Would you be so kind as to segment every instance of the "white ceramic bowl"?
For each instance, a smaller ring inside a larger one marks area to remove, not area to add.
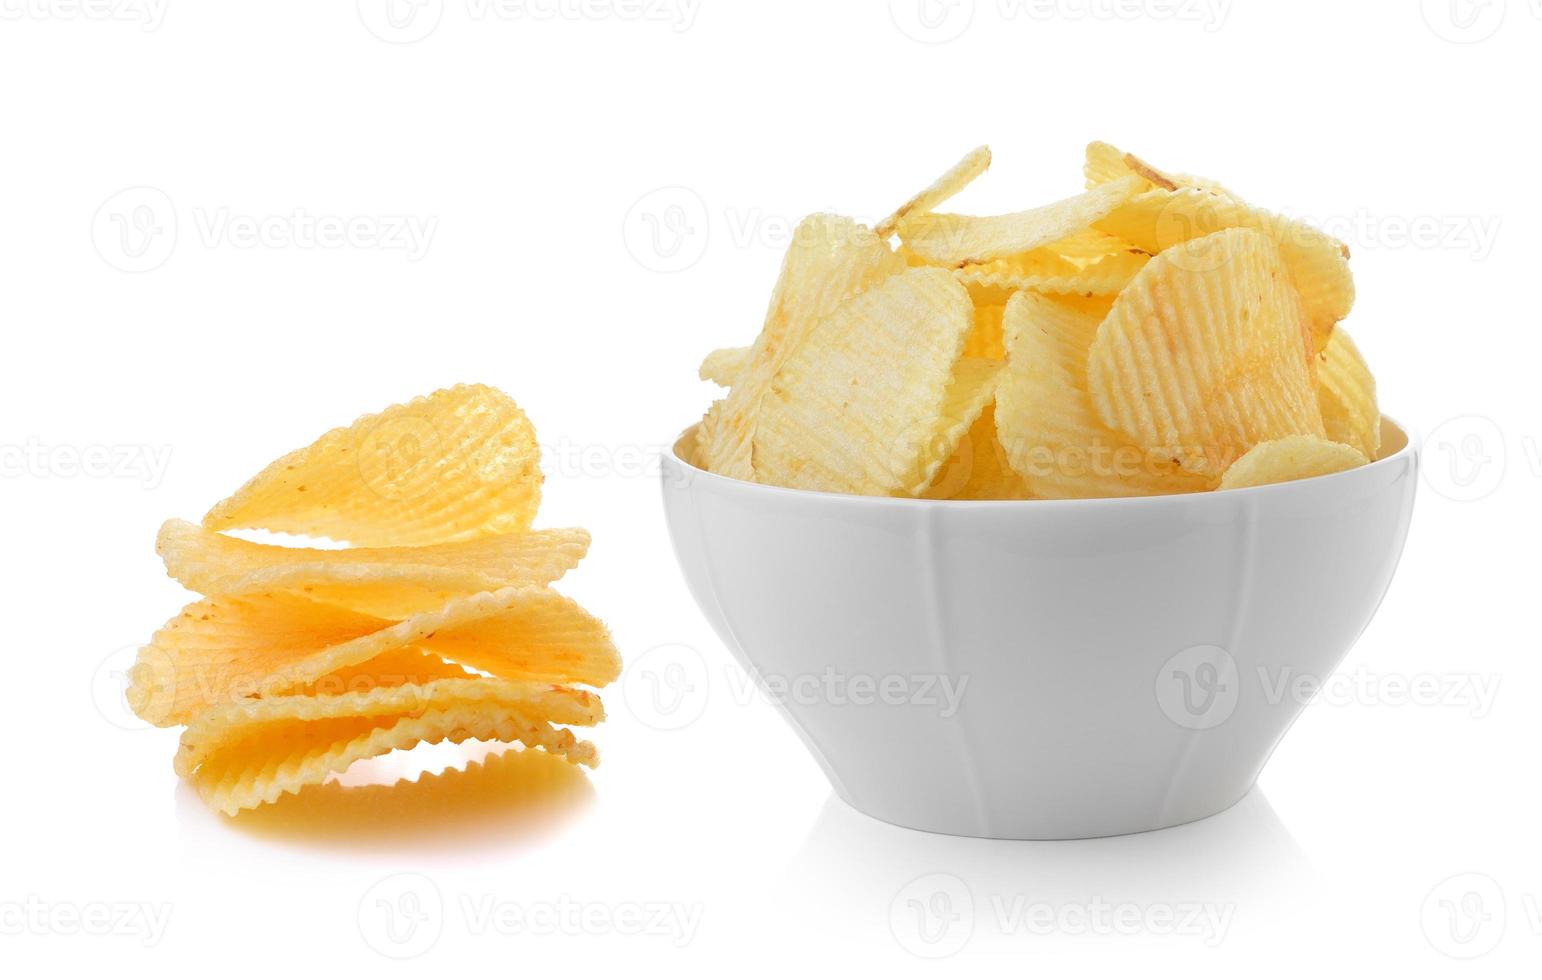
[[[680,443],[663,460],[664,507],[678,559],[696,601],[726,646],[780,704],[841,797],[866,814],[903,826],[960,835],[1038,840],[1106,836],[1161,828],[1218,813],[1244,797],[1316,682],[1334,670],[1371,618],[1390,583],[1408,530],[1416,483],[1416,442],[1388,419],[1382,459],[1353,471],[1277,485],[1192,495],[1075,501],[934,501],[861,497],[767,487],[707,473],[681,460]]]

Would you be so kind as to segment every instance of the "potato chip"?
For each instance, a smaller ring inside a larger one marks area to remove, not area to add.
[[[1034,250],[1079,232],[1106,216],[1141,190],[1142,178],[1132,175],[1096,187],[1080,195],[1037,208],[1010,214],[982,217],[956,214],[928,213],[910,216],[900,223],[898,233],[908,249],[933,263],[957,265],[984,262]]]
[[[1089,381],[1093,402],[1103,423],[1134,438],[1140,449],[1174,458],[1190,471],[1217,479],[1237,456],[1256,443],[1295,434],[1323,435],[1324,429],[1315,396],[1311,349],[1300,305],[1276,246],[1265,236],[1249,229],[1231,229],[1177,246],[1157,256],[1118,297],[1089,351]]]
[[[948,417],[950,385],[974,316],[967,292],[943,269],[911,269],[857,295],[820,321],[787,359],[763,401],[753,446],[754,476],[760,482],[845,493],[913,496],[924,490],[949,453],[936,457],[930,452],[935,434],[957,426],[960,420]],[[971,418],[957,432],[967,431]]]
[[[212,530],[255,528],[330,538],[363,546],[413,546],[464,540],[484,535],[525,530],[533,519],[540,497],[539,449],[532,426],[513,400],[495,389],[479,385],[460,385],[361,418],[348,427],[331,430],[309,446],[280,458],[208,513],[203,523]]]
[[[929,186],[911,198],[878,224],[874,230],[880,238],[887,239],[892,235],[900,222],[908,216],[930,212],[952,197],[987,170],[991,161],[991,154],[988,146],[982,145],[969,152]]]
[[[1184,472],[1170,457],[1146,451],[1099,421],[1087,389],[1088,352],[1098,334],[1100,317],[1038,294],[1026,292],[1017,294],[1007,306],[1003,327],[1008,353],[1008,369],[997,390],[995,421],[1007,460],[1032,496],[1050,498],[1114,497],[1189,492],[1208,489],[1212,481]]]
[[[619,659],[606,629],[573,601],[541,587],[517,586],[455,599],[440,608],[393,622],[282,592],[241,597],[212,597],[191,604],[155,634],[129,672],[128,705],[144,720],[162,726],[181,724],[213,705],[242,698],[274,695],[400,648],[413,647],[499,677],[601,686],[619,675]]]
[[[1083,267],[1074,267],[1068,260],[1041,250],[979,264],[965,264],[954,273],[963,282],[1019,290],[1026,289],[1053,294],[1072,293],[1084,295],[1114,295],[1127,286],[1149,259],[1149,255],[1138,250],[1130,250],[1098,259]]]
[[[1056,255],[1069,260],[1079,267],[1109,256],[1129,252],[1134,246],[1110,234],[1091,228],[1087,228],[1044,246],[1040,251]]]
[[[377,688],[428,684],[440,680],[476,678],[483,676],[416,647],[404,647],[388,651],[363,662],[344,666],[312,680],[282,687],[282,696],[332,696],[367,691]],[[251,703],[247,700],[235,703]]]
[[[235,742],[203,760],[189,778],[200,796],[211,808],[230,816],[324,782],[330,774],[344,772],[354,762],[425,744],[474,740],[521,743],[590,767],[598,763],[597,753],[590,743],[578,740],[569,729],[560,729],[511,707],[493,702],[456,703],[416,715],[332,719],[268,724],[253,738]]]
[[[748,362],[752,351],[751,347],[732,347],[717,349],[709,353],[704,359],[699,369],[699,377],[723,387],[732,387],[736,378]]]
[[[955,465],[953,472],[960,485],[954,487],[938,479],[950,462],[958,462],[959,448],[969,439],[969,434],[993,402],[1004,364],[1000,360],[963,357],[955,365],[953,379],[947,389],[942,410],[937,420],[921,429],[917,438],[924,448],[921,457],[923,475],[927,482],[918,492],[921,497],[932,491],[936,500],[943,494],[966,492],[973,465],[972,457],[969,470]]]
[[[1227,470],[1220,481],[1219,489],[1236,489],[1325,475],[1365,465],[1370,461],[1363,453],[1353,447],[1314,436],[1298,435],[1259,443],[1237,459]]]
[[[1178,185],[1173,178],[1132,154],[1125,153],[1107,143],[1093,142],[1086,147],[1084,170],[1087,190],[1132,175],[1139,176],[1145,183],[1141,190],[1159,188],[1174,190]]]
[[[994,405],[986,406],[922,496],[929,499],[992,500],[1027,499],[1030,495],[1026,482],[1011,468],[999,439],[994,419]]]
[[[784,363],[818,321],[850,297],[906,269],[905,261],[871,230],[847,218],[822,213],[805,219],[795,229],[763,328],[713,423],[704,430],[699,452],[712,472],[745,480],[754,479],[751,454],[763,398]]]
[[[1341,325],[1336,327],[1320,354],[1317,375],[1317,394],[1326,433],[1330,440],[1351,446],[1370,459],[1378,458],[1381,441],[1381,416],[1377,405],[1375,381],[1365,361],[1347,332]]]
[[[384,618],[396,618],[444,604],[449,599],[517,584],[548,585],[579,563],[589,547],[590,537],[582,528],[518,532],[441,545],[366,549],[315,549],[262,545],[213,532],[181,520],[165,522],[157,539],[157,552],[165,561],[168,573],[188,588],[206,595],[243,595],[279,589],[300,592],[307,597]]]
[[[1088,145],[1084,165],[1084,174],[1088,188],[1133,174],[1142,177],[1146,183],[1144,190],[1173,190],[1188,188],[1204,190],[1242,200],[1234,194],[1213,180],[1189,174],[1162,171],[1133,154],[1126,153],[1106,143],[1095,142]]]
[[[980,358],[1001,361],[1005,360],[1005,351],[1002,339],[1002,319],[1004,311],[1004,304],[980,306],[976,304],[973,315],[973,324],[966,336],[962,355],[966,358]]]
[[[296,695],[238,701],[215,706],[192,719],[182,735],[173,767],[179,776],[189,776],[204,763],[245,742],[264,741],[265,731],[277,726],[293,728],[297,723],[351,719],[371,722],[376,727],[384,727],[394,718],[414,716],[459,705],[501,705],[556,724],[593,725],[603,720],[604,711],[598,694],[554,685],[490,678],[473,677],[367,689],[334,695]]]
[[[1096,222],[1096,227],[1153,254],[1228,228],[1246,228],[1261,232],[1274,240],[1301,297],[1317,348],[1325,344],[1334,324],[1349,314],[1356,296],[1345,244],[1308,225],[1248,205],[1235,198],[1196,188],[1180,188],[1176,193],[1157,189],[1133,198]]]

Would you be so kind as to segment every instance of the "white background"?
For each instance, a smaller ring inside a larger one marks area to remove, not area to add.
[[[344,967],[383,975],[809,972],[1080,971],[1163,976],[1332,973],[1514,975],[1542,953],[1535,552],[1542,476],[1536,238],[1542,204],[1532,112],[1542,12],[1526,0],[1379,4],[1096,0],[695,3],[429,1],[391,23],[383,3],[0,0],[2,381],[5,782],[0,794],[0,959],[9,975],[91,968],[112,976],[289,975]],[[1041,203],[1079,190],[1081,146],[1093,137],[1113,141],[1167,168],[1214,176],[1258,203],[1320,221],[1352,244],[1360,301],[1348,324],[1379,376],[1384,410],[1425,433],[1427,471],[1403,565],[1383,608],[1322,699],[1308,708],[1246,801],[1225,815],[1172,831],[1097,842],[1034,844],[948,839],[884,826],[841,805],[774,709],[750,693],[686,595],[664,532],[649,455],[702,412],[713,390],[694,376],[701,353],[754,336],[791,223],[821,208],[874,220],[978,142],[991,143],[996,164],[955,206],[984,212]],[[591,777],[515,759],[523,777],[375,795],[334,791],[287,818],[230,822],[209,813],[170,772],[176,732],[142,729],[123,712],[113,682],[139,644],[189,597],[164,575],[151,544],[164,517],[194,518],[270,459],[363,412],[464,379],[500,385],[527,409],[549,450],[544,524],[590,527],[592,556],[561,586],[608,620],[634,673],[606,695],[612,719],[595,733],[606,761]],[[932,945],[905,920],[906,900],[962,883],[974,906]],[[651,677],[687,679],[679,711],[655,710]],[[317,218],[348,224],[346,241],[315,238]]]

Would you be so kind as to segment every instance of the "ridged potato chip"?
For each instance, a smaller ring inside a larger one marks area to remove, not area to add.
[[[1098,418],[1088,391],[1088,353],[1098,334],[1100,317],[1044,296],[1025,291],[1014,296],[1007,306],[1004,324],[1009,366],[998,388],[994,421],[1008,461],[1033,496],[1054,499],[1129,496],[1190,492],[1209,489],[1213,482],[1183,471],[1171,458],[1137,447],[1130,438],[1111,429]]]
[[[948,416],[950,389],[968,331],[974,323],[968,292],[943,269],[920,268],[902,272],[855,296],[819,321],[786,360],[763,400],[753,446],[754,476],[759,482],[844,493],[913,496],[925,489],[949,453],[933,456],[934,435],[959,423]],[[974,420],[965,419],[959,437]]]
[[[423,744],[475,740],[523,743],[579,764],[594,766],[599,758],[592,744],[577,739],[570,730],[554,728],[545,721],[498,702],[456,703],[415,715],[298,721],[266,725],[257,737],[235,742],[204,760],[188,777],[207,806],[228,815],[276,801],[281,797],[324,782],[330,774],[343,772],[355,762]]]
[[[361,418],[348,427],[331,430],[309,446],[280,458],[209,512],[202,523],[212,530],[254,528],[329,538],[362,546],[406,546],[435,544],[527,529],[539,503],[542,478],[535,432],[525,415],[508,395],[483,385],[460,385]]]
[[[816,323],[850,297],[906,269],[905,261],[874,233],[852,219],[822,213],[805,218],[795,229],[763,328],[712,424],[704,430],[699,455],[713,472],[746,480],[754,479],[751,454],[763,400],[772,380]]]
[[[1275,242],[1301,298],[1318,350],[1325,343],[1335,324],[1349,314],[1356,294],[1348,263],[1348,249],[1342,242],[1308,225],[1251,206],[1223,194],[1196,188],[1181,188],[1177,191],[1155,190],[1134,197],[1096,222],[1096,227],[1153,254],[1225,229],[1244,228],[1263,233]]]
[[[217,705],[193,718],[182,734],[173,767],[179,776],[189,776],[209,760],[251,741],[268,741],[264,732],[278,726],[294,727],[302,722],[358,720],[383,728],[397,718],[422,715],[430,711],[475,704],[501,705],[557,724],[594,725],[603,720],[604,711],[598,694],[555,685],[491,678],[473,677],[367,689],[332,695],[296,695],[238,701]]]
[[[733,347],[714,350],[705,357],[698,371],[701,380],[709,381],[723,387],[731,387],[748,362],[752,352],[751,347]]]
[[[994,403],[984,409],[922,496],[929,499],[990,500],[1008,500],[1027,499],[1030,495],[1026,482],[1011,468],[999,439],[994,419]]]
[[[1188,174],[1166,172],[1155,167],[1131,153],[1126,153],[1107,143],[1093,142],[1087,146],[1084,164],[1084,174],[1088,188],[1133,174],[1140,176],[1146,181],[1144,190],[1164,190],[1171,191],[1183,188],[1200,189],[1242,200],[1213,180]]]
[[[602,686],[619,675],[619,659],[606,628],[571,600],[544,588],[517,586],[452,600],[437,609],[392,622],[283,592],[231,598],[210,598],[191,604],[155,634],[129,672],[128,704],[143,720],[162,726],[181,724],[218,703],[256,696],[272,696],[400,648],[413,647],[500,677]]]
[[[1331,474],[1364,465],[1370,461],[1365,455],[1353,447],[1314,436],[1298,435],[1259,443],[1237,459],[1227,470],[1220,481],[1220,489],[1237,489]]]
[[[341,667],[313,680],[287,686],[282,689],[282,696],[330,696],[367,691],[378,688],[428,684],[440,680],[477,678],[481,675],[414,646],[391,650],[365,661]],[[247,699],[237,703],[251,703]]]
[[[990,147],[982,145],[969,152],[930,185],[904,203],[875,227],[876,234],[881,238],[887,239],[892,235],[900,222],[908,216],[930,212],[951,198],[988,169],[991,159]]]
[[[580,563],[590,544],[590,534],[580,528],[517,532],[449,544],[400,548],[320,549],[262,545],[214,532],[184,521],[170,520],[163,525],[157,539],[157,553],[163,558],[169,575],[190,589],[206,595],[236,596],[281,589],[299,592],[309,598],[384,618],[398,618],[443,604],[450,599],[518,584],[546,586]]]
[[[1022,212],[985,217],[931,212],[911,216],[900,222],[898,232],[907,249],[932,263],[952,265],[979,263],[1031,251],[1076,234],[1111,213],[1141,190],[1142,178],[1132,175],[1096,187],[1076,196]]]
[[[998,383],[1005,366],[1000,360],[963,357],[956,363],[953,378],[947,389],[942,410],[937,420],[919,436],[923,447],[921,462],[928,482],[918,495],[942,499],[944,495],[958,495],[969,491],[969,479],[973,472],[973,457],[968,469],[963,468],[959,450],[967,444],[971,433],[994,401]],[[951,462],[953,466],[954,484],[941,479]]]
[[[954,273],[962,282],[1018,290],[1027,289],[1051,294],[1115,295],[1131,282],[1150,257],[1145,253],[1134,249],[1100,258],[1078,268],[1059,255],[1032,252],[979,264],[965,264]]]
[[[980,358],[1001,361],[1005,360],[1005,352],[1002,336],[1002,319],[1004,312],[1004,305],[975,305],[973,317],[973,324],[966,336],[962,355],[967,358]]]
[[[1118,297],[1089,351],[1089,382],[1094,404],[1104,424],[1127,435],[1144,451],[1170,456],[1192,472],[1218,479],[1234,459],[1256,443],[1295,434],[1323,436],[1324,430],[1316,399],[1312,351],[1300,303],[1274,243],[1262,234],[1248,229],[1230,229],[1174,247],[1154,258]]]
[[[1378,459],[1381,441],[1381,417],[1377,403],[1375,382],[1367,364],[1347,332],[1340,325],[1333,332],[1320,354],[1317,373],[1318,399],[1328,440],[1353,446],[1369,459]]]
[[[1107,143],[1096,141],[1088,145],[1085,152],[1084,171],[1087,190],[1132,175],[1138,176],[1145,182],[1141,190],[1160,188],[1173,191],[1178,185],[1173,177],[1159,170],[1132,154],[1126,153]]]

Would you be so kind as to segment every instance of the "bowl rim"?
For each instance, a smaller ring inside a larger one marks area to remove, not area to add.
[[[702,479],[741,489],[745,492],[843,503],[847,505],[869,504],[889,507],[999,509],[1074,507],[1149,507],[1214,499],[1232,499],[1242,495],[1266,496],[1300,492],[1301,488],[1365,477],[1370,472],[1389,468],[1404,461],[1416,461],[1421,443],[1418,431],[1383,413],[1381,420],[1384,442],[1388,426],[1404,438],[1404,445],[1395,452],[1359,467],[1329,474],[1257,486],[1214,490],[1202,492],[1119,497],[1070,498],[1007,500],[990,499],[968,500],[876,496],[812,490],[757,483],[707,471],[683,459],[676,450],[679,444],[699,427],[699,423],[686,427],[663,449],[662,456],[665,461],[681,468],[693,480]],[[666,472],[664,476],[666,487],[669,480]]]

